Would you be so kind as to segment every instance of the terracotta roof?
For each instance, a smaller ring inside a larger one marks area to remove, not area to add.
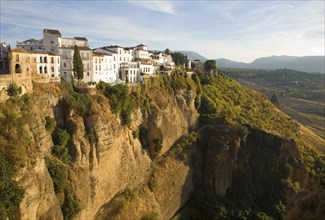
[[[117,48],[115,47],[120,48],[124,48],[122,46],[116,45],[109,45],[111,46],[106,46],[102,47],[105,49],[106,48]]]
[[[92,51],[92,55],[95,56],[104,56],[105,54],[98,52]]]
[[[83,37],[74,37],[74,39],[79,40],[88,41],[87,38]]]
[[[10,50],[13,52],[23,52],[27,53],[31,52],[27,50],[22,48],[14,48]]]
[[[20,42],[16,42],[19,43],[29,43],[30,42],[34,43],[35,42],[40,43],[44,40],[31,39],[30,39]]]
[[[20,53],[35,54],[42,54],[55,55],[60,56],[58,55],[50,52],[44,51],[32,51],[21,48],[15,48],[10,51]]]
[[[135,46],[137,47],[146,46],[147,48],[147,46],[141,43],[142,44]]]
[[[47,33],[59,35],[61,38],[61,34],[58,30],[50,29],[45,29],[44,28],[43,33]]]
[[[92,50],[88,47],[79,47],[78,45],[78,49],[81,50]],[[75,46],[71,46],[69,47],[60,47],[60,49],[72,49],[73,51],[74,47]]]

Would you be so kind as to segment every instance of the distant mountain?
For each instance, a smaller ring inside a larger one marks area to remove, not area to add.
[[[306,72],[325,73],[325,56],[306,56],[302,57],[290,56],[272,56],[270,57],[265,57],[259,58],[255,60],[251,63],[238,62],[222,58],[216,60],[218,67],[225,68],[239,68],[262,69],[291,69]]]
[[[217,59],[216,62],[217,66],[223,68],[249,68],[249,64],[247,63],[234,61],[223,58],[219,59]]]
[[[195,59],[202,61],[200,62],[204,62],[209,59],[207,59],[207,58],[203,56],[196,52],[190,51],[177,51],[182,53],[186,55],[187,55],[188,59],[192,61],[197,60]]]

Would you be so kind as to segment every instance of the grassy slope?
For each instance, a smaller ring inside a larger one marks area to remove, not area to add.
[[[269,97],[274,93],[278,95],[280,102],[280,109],[291,117],[298,121],[312,130],[318,135],[323,138],[325,138],[325,116],[324,87],[323,89],[324,81],[324,74],[307,74],[302,72],[285,70],[252,70],[230,69],[226,69],[222,72],[237,80],[242,84],[248,87],[264,94]],[[298,81],[298,85],[295,84],[294,81]]]

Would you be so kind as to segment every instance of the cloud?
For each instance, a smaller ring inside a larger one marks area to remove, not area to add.
[[[177,14],[174,7],[173,6],[172,2],[164,1],[128,1],[131,3],[137,6],[151,10],[152,10],[169,14]]]
[[[66,2],[60,1],[43,2],[23,1],[6,1],[1,3],[1,40],[11,44],[15,47],[15,42],[31,38],[42,39],[42,28],[59,29],[64,37],[84,36],[88,39],[91,48],[114,44],[119,44],[123,46],[131,46],[141,43],[147,44],[150,49],[194,50],[209,58],[215,58],[224,57],[240,61],[251,61],[259,56],[278,55],[315,55],[324,52],[324,13],[322,9],[325,2],[251,2],[240,2],[236,1],[220,2],[190,2],[178,1],[174,2],[156,1],[141,1],[133,2],[121,1],[93,3],[89,1],[70,1]],[[181,15],[176,9],[182,9]],[[176,14],[182,16],[172,16]],[[140,10],[144,8],[149,10]]]

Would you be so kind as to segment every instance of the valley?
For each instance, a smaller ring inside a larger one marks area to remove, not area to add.
[[[262,93],[269,98],[274,94],[277,94],[280,104],[280,109],[291,117],[308,127],[321,137],[325,139],[325,103],[324,74],[312,74],[290,70],[262,70],[240,69],[222,69],[223,73],[235,79],[242,84],[257,91]]]

